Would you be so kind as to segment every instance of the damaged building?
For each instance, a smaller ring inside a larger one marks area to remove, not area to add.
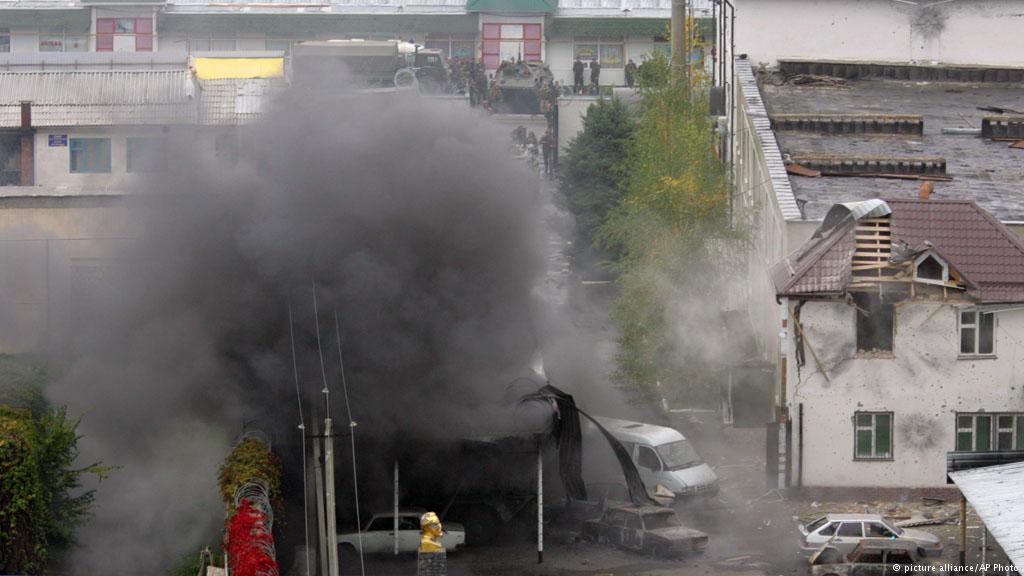
[[[919,199],[871,200],[834,205],[809,241],[770,270],[787,321],[785,337],[785,358],[780,400],[791,424],[790,485],[801,487],[931,488],[945,484],[944,458],[947,451],[1009,451],[1024,448],[1024,397],[1021,393],[1017,349],[1024,333],[1024,245],[1017,235],[973,201],[927,198],[927,186]]]

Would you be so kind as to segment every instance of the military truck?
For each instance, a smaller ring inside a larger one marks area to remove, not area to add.
[[[513,114],[542,114],[541,101],[541,94],[553,86],[553,75],[547,65],[540,61],[531,60],[515,63],[506,61],[502,63],[496,72],[494,80],[494,88],[499,94],[499,102],[495,103],[494,108],[497,112]]]
[[[417,88],[421,91],[431,93],[448,92],[449,74],[442,51],[426,49],[414,43],[398,40],[376,41],[352,39],[348,40],[307,41],[296,43],[293,49],[291,74],[293,84],[318,88],[333,88],[348,79],[360,88],[389,88],[408,89]]]

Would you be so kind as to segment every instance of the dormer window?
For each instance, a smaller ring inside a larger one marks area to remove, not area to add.
[[[918,256],[915,262],[915,276],[918,280],[933,281],[939,283],[944,283],[949,282],[950,277],[948,264],[942,259],[930,252],[926,252]]]

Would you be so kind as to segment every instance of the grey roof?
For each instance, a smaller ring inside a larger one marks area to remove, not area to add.
[[[0,71],[39,71],[65,68],[69,70],[82,70],[97,69],[101,71],[143,69],[149,70],[168,69],[183,70],[187,65],[187,55],[170,51],[142,52],[32,52],[16,51],[7,53],[0,53]]]
[[[736,59],[734,63],[735,74],[742,93],[747,113],[751,118],[766,161],[772,187],[783,218],[787,220],[801,219],[802,216],[793,193],[776,137],[772,130],[767,111],[757,84],[756,78],[749,59]]]
[[[783,153],[845,155],[880,157],[945,157],[952,182],[935,182],[934,198],[972,200],[1002,221],[1024,221],[1024,151],[1008,148],[1007,142],[995,142],[969,135],[942,135],[942,127],[979,127],[983,116],[993,114],[976,109],[982,106],[995,106],[1019,110],[1024,109],[1024,91],[1019,83],[959,83],[861,79],[848,81],[838,86],[789,85],[763,85],[761,91],[770,113],[808,113],[917,114],[924,118],[924,136],[900,135],[833,135],[791,131],[775,132]],[[820,220],[833,204],[871,198],[912,198],[918,196],[919,181],[855,177],[829,177],[811,178],[792,175],[790,180],[794,194],[802,204],[806,219]]]
[[[215,80],[199,80],[200,111],[198,120],[200,124],[221,125],[236,125],[245,124],[254,120],[261,114],[273,96],[288,86],[283,79],[217,79]]]
[[[1024,462],[972,469],[949,473],[950,477],[971,504],[988,529],[1007,555],[1012,564],[1024,567],[1024,500],[1020,497],[1024,489]]]
[[[196,117],[195,87],[187,69],[174,70],[92,71],[0,72],[0,127],[17,127],[20,123],[20,101],[32,101],[32,123],[36,126],[64,126],[193,123]]]

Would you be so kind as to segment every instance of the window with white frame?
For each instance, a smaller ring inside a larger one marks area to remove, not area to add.
[[[957,420],[956,451],[997,451],[1024,450],[1024,413],[961,413],[956,416]]]
[[[994,343],[996,319],[994,313],[975,310],[961,310],[958,317],[959,323],[960,345],[960,356],[991,356],[995,354]]]
[[[428,34],[424,43],[424,46],[429,49],[436,49],[442,51],[446,58],[455,59],[474,59],[476,54],[476,35],[454,34]]]
[[[624,42],[622,37],[599,37],[593,38],[579,37],[574,39],[574,60],[577,58],[586,63],[598,60],[602,68],[623,68],[625,60]]]
[[[889,460],[893,458],[892,434],[893,426],[893,412],[856,412],[854,417],[855,435],[855,442],[854,459],[859,460]]]

